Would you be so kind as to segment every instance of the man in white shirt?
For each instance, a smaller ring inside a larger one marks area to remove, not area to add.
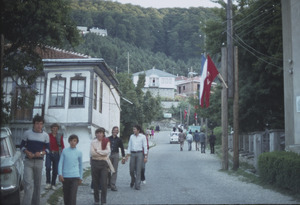
[[[147,141],[146,137],[143,133],[142,128],[138,125],[134,125],[133,130],[134,134],[131,135],[129,141],[128,145],[127,156],[127,160],[129,155],[130,157],[130,172],[131,180],[130,187],[132,187],[135,185],[135,190],[140,190],[142,164],[147,162],[147,150],[148,152],[147,145]]]

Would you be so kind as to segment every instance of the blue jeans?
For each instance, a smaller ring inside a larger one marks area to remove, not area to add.
[[[24,182],[24,192],[23,205],[40,205],[40,189],[42,176],[43,160],[41,159],[25,159],[24,162],[24,176],[23,174]]]
[[[51,182],[51,186],[56,184],[56,180],[58,172],[59,154],[60,153],[48,153],[50,154],[46,154],[46,160],[45,164],[46,170],[46,183],[49,184],[50,184],[50,180]],[[51,174],[50,176],[51,169],[51,165],[52,167],[52,182],[51,179]]]

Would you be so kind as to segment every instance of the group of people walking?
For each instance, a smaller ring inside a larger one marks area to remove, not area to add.
[[[76,205],[76,201],[78,186],[82,183],[83,177],[82,152],[76,148],[80,138],[74,134],[68,137],[69,147],[65,148],[62,134],[58,132],[60,126],[56,123],[51,125],[51,133],[46,133],[43,129],[44,121],[43,117],[36,115],[33,119],[33,129],[25,131],[20,146],[25,155],[24,164],[24,192],[23,205],[40,205],[40,193],[44,156],[46,156],[45,166],[46,168],[46,184],[45,188],[56,190],[56,184],[57,174],[62,185],[63,189],[64,204],[69,205]],[[133,134],[130,136],[128,144],[127,155],[125,155],[125,151],[122,139],[118,137],[119,128],[116,126],[112,128],[112,136],[106,137],[104,128],[98,128],[95,132],[95,139],[92,140],[90,147],[90,158],[92,178],[92,185],[94,200],[94,204],[106,204],[107,189],[110,188],[113,192],[118,190],[116,184],[119,159],[120,155],[118,150],[121,150],[122,164],[124,164],[130,156],[129,169],[131,179],[130,183],[130,187],[140,190],[141,181],[145,182],[145,165],[148,160],[149,145],[148,138],[138,124],[133,127]],[[99,187],[101,190],[101,199],[99,195]]]
[[[199,133],[198,130],[195,130],[194,136],[191,130],[186,134],[185,134],[181,128],[179,128],[179,132],[178,139],[180,146],[180,151],[183,151],[184,143],[186,140],[188,144],[188,151],[191,151],[192,149],[192,144],[195,140],[195,150],[200,152],[199,147],[201,147],[201,153],[205,153],[206,147],[206,136],[202,129]],[[211,134],[209,137],[209,141],[211,154],[214,154],[215,152],[215,145],[216,137],[213,133],[213,130]]]

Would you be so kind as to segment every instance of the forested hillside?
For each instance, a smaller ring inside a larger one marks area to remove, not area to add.
[[[97,27],[107,29],[109,37],[101,37],[93,35],[86,35],[81,45],[75,49],[80,52],[96,57],[102,57],[112,69],[121,72],[127,72],[128,54],[129,52],[129,65],[131,73],[155,67],[175,74],[186,75],[191,68],[199,74],[201,63],[201,53],[206,52],[210,54],[217,65],[220,61],[221,46],[226,46],[226,4],[221,0],[222,8],[195,8],[183,9],[179,8],[163,9],[142,8],[138,6],[126,5],[108,1],[93,0],[72,0],[72,17],[78,26]],[[280,0],[257,0],[253,1],[240,1],[233,8],[233,25],[234,29],[233,44],[239,47],[239,65],[240,131],[257,131],[266,128],[280,129],[284,128],[282,57],[282,42],[281,7]],[[219,90],[212,94],[210,107],[206,109],[196,109],[198,116],[207,117],[216,126],[220,125],[221,97]],[[232,112],[229,112],[229,122],[232,120]],[[198,107],[198,100],[195,100],[195,107]]]
[[[128,57],[129,52],[130,73],[149,69],[153,67],[170,72],[170,73],[186,75],[189,69],[193,68],[194,71],[199,72],[201,63],[201,53],[207,50],[204,47],[204,36],[203,29],[205,26],[206,19],[212,19],[216,18],[213,12],[214,9],[204,8],[196,8],[184,9],[180,8],[166,9],[160,9],[144,8],[127,4],[125,5],[115,2],[96,0],[72,0],[72,17],[78,26],[95,27],[107,29],[109,37],[101,37],[93,35],[88,35],[84,37],[84,41],[76,50],[95,57],[103,57],[110,67],[118,72],[127,71]]]

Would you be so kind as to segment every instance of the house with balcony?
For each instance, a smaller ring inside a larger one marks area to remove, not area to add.
[[[68,137],[72,134],[78,135],[79,139],[78,147],[83,153],[84,161],[88,161],[90,144],[95,135],[94,133],[97,128],[104,127],[107,131],[109,135],[113,126],[120,126],[120,93],[117,87],[118,83],[113,72],[101,58],[92,58],[79,54],[53,48],[46,48],[48,49],[38,51],[42,57],[44,66],[43,74],[37,78],[33,86],[29,86],[22,90],[10,76],[5,76],[3,81],[4,101],[12,104],[11,114],[12,118],[10,125],[14,138],[15,144],[20,144],[24,131],[32,127],[32,117],[37,114],[44,116],[45,122],[45,131],[50,133],[50,125],[57,122],[60,126],[59,132],[63,133],[65,143],[68,147]],[[35,91],[34,102],[32,107],[23,107],[18,105],[18,95],[25,91],[29,93]]]
[[[174,91],[176,88],[175,82],[175,78],[176,76],[171,74],[164,71],[162,71],[153,67],[152,69],[135,73],[133,75],[133,82],[136,87],[139,77],[139,75],[144,74],[145,74],[145,85],[143,89],[144,92],[147,92],[149,90],[153,97],[154,96],[159,96],[163,98],[174,99]]]

